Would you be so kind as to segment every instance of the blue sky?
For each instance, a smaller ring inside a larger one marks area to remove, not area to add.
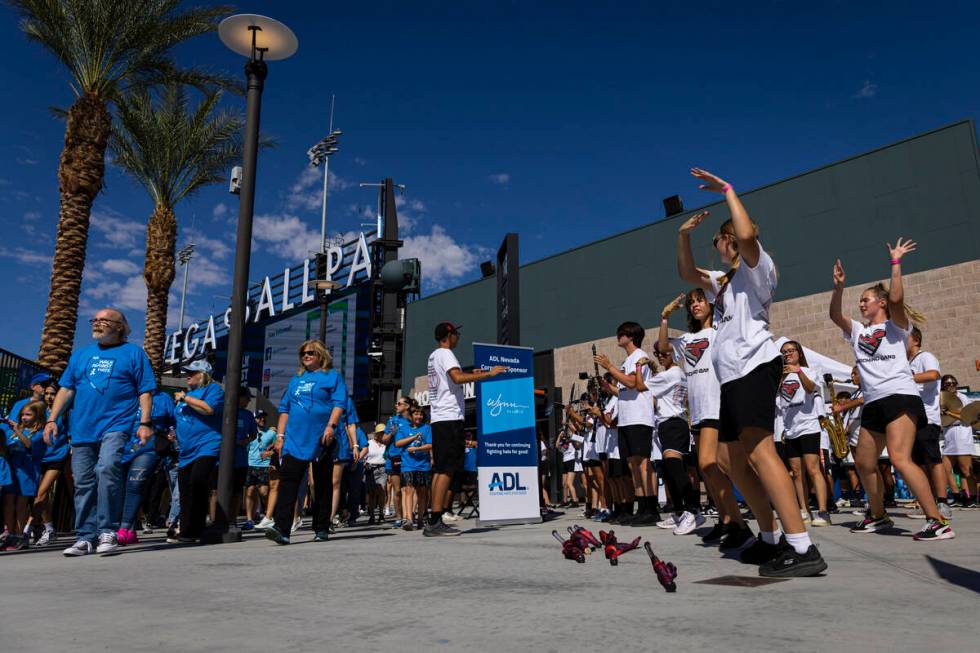
[[[421,257],[427,293],[471,281],[507,231],[519,232],[524,261],[538,259],[663,217],[662,198],[679,192],[689,208],[707,201],[686,173],[691,164],[706,167],[745,189],[767,183],[979,113],[980,87],[973,46],[980,5],[944,2],[942,10],[919,3],[745,3],[576,3],[572,2],[326,3],[283,1],[239,3],[239,11],[269,14],[294,28],[301,46],[294,58],[270,65],[261,125],[279,147],[262,153],[258,174],[253,280],[298,262],[319,234],[319,174],[307,171],[305,150],[326,132],[331,93],[337,96],[335,126],[344,131],[340,152],[331,160],[330,231],[356,230],[376,200],[375,190],[356,186],[389,176],[408,187],[401,207],[407,254]],[[46,109],[72,103],[67,78],[54,58],[22,37],[10,8],[1,6],[0,33],[6,100],[0,106],[4,137],[0,143],[0,282],[8,301],[0,346],[29,357],[36,353],[47,295],[58,206],[56,170],[65,128]],[[146,219],[153,208],[143,191],[111,167],[93,215],[80,316],[87,319],[100,304],[118,304],[128,311],[140,341],[145,294],[141,274]],[[225,309],[229,293],[237,200],[218,184],[177,207],[181,245],[190,237],[198,244],[187,308],[194,319]],[[243,63],[214,37],[188,43],[177,52],[179,61],[239,72]]]

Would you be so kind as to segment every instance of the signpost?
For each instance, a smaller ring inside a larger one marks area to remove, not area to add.
[[[541,522],[539,501],[538,464],[539,447],[536,434],[534,399],[533,352],[531,348],[492,344],[474,343],[475,369],[488,369],[497,365],[507,366],[508,371],[476,385],[480,515],[479,524],[507,524]]]

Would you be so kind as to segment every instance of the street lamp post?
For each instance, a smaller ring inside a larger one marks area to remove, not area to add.
[[[248,58],[245,68],[247,96],[243,168],[236,242],[235,263],[225,379],[225,400],[223,413],[216,516],[214,523],[202,538],[205,543],[240,542],[241,534],[235,523],[236,516],[231,511],[234,452],[236,444],[239,391],[242,373],[243,341],[249,272],[261,101],[267,71],[266,60],[282,60],[292,55],[299,45],[296,37],[288,27],[270,18],[249,14],[240,14],[223,19],[218,28],[220,40],[231,50]]]

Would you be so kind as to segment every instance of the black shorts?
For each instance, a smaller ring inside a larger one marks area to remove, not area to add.
[[[590,468],[601,467],[601,461],[597,459],[593,460],[583,460],[583,467]]]
[[[598,456],[600,461],[604,461],[603,462],[608,460],[608,454],[606,453],[599,453]]]
[[[783,365],[782,357],[777,357],[767,363],[761,364],[743,377],[721,385],[721,392],[719,442],[738,441],[741,430],[752,427],[759,428],[771,433],[775,424],[776,396],[782,375]]]
[[[608,471],[607,476],[610,478],[621,478],[629,475],[630,473],[627,461],[619,458],[610,458],[608,462]]]
[[[940,440],[941,430],[940,426],[932,424],[929,424],[917,430],[912,451],[912,460],[918,465],[934,464],[942,462],[942,456],[940,448]]]
[[[873,432],[885,434],[887,425],[896,419],[903,413],[910,414],[917,425],[917,429],[926,426],[928,422],[921,397],[909,395],[891,395],[873,401],[864,405],[861,416],[861,427]]]
[[[802,458],[804,454],[809,454],[818,455],[820,452],[820,433],[809,433],[792,439],[788,438],[784,439],[784,447],[786,458]]]
[[[704,419],[695,425],[691,426],[690,430],[696,437],[700,432],[702,428],[711,428],[716,430],[720,430],[720,420],[716,419]]]
[[[246,487],[261,486],[265,486],[269,485],[269,467],[254,467],[250,466],[247,470],[244,485]]]
[[[433,473],[452,474],[462,471],[465,457],[465,439],[464,424],[462,420],[435,422],[431,424],[432,434],[432,448],[433,462],[432,469]]]
[[[791,470],[789,463],[785,443],[781,441],[774,442],[777,453],[784,464],[787,470]]]
[[[42,476],[49,471],[54,470],[63,473],[67,462],[67,456],[59,460],[41,463],[40,471]]]
[[[682,454],[686,454],[690,453],[690,431],[687,422],[679,417],[672,417],[659,424],[658,429],[658,436],[660,443],[660,447],[663,452],[672,451]]]
[[[649,459],[652,452],[652,447],[653,427],[645,425],[640,424],[636,425],[620,426],[618,432],[620,438],[620,454],[626,458],[635,457],[641,457]]]
[[[464,470],[463,472],[454,474],[450,487],[451,492],[458,494],[462,492],[464,488],[474,487],[477,483],[478,472]]]
[[[575,466],[576,462],[573,458],[573,460],[562,461],[562,473],[573,473],[575,470]]]
[[[404,471],[400,473],[401,485],[411,487],[428,487],[431,483],[432,475],[430,471]]]
[[[400,476],[401,464],[401,456],[390,456],[391,469],[389,474],[396,476]]]

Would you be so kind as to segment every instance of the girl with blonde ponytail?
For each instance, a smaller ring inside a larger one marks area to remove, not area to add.
[[[908,308],[905,302],[900,259],[916,249],[916,242],[899,238],[895,245],[887,244],[890,257],[891,276],[888,288],[880,283],[865,289],[859,300],[859,308],[865,324],[846,318],[842,311],[842,297],[846,279],[842,262],[838,258],[833,269],[834,286],[830,306],[830,317],[853,347],[864,396],[864,403],[857,445],[854,449],[855,465],[868,496],[869,506],[864,520],[852,526],[852,533],[871,533],[893,526],[884,508],[884,489],[876,472],[879,457],[886,445],[891,461],[915,496],[928,519],[924,528],[913,537],[918,541],[949,539],[955,536],[948,522],[940,514],[927,476],[911,457],[917,430],[928,423],[925,409],[906,356],[912,321],[923,323],[924,316]]]

